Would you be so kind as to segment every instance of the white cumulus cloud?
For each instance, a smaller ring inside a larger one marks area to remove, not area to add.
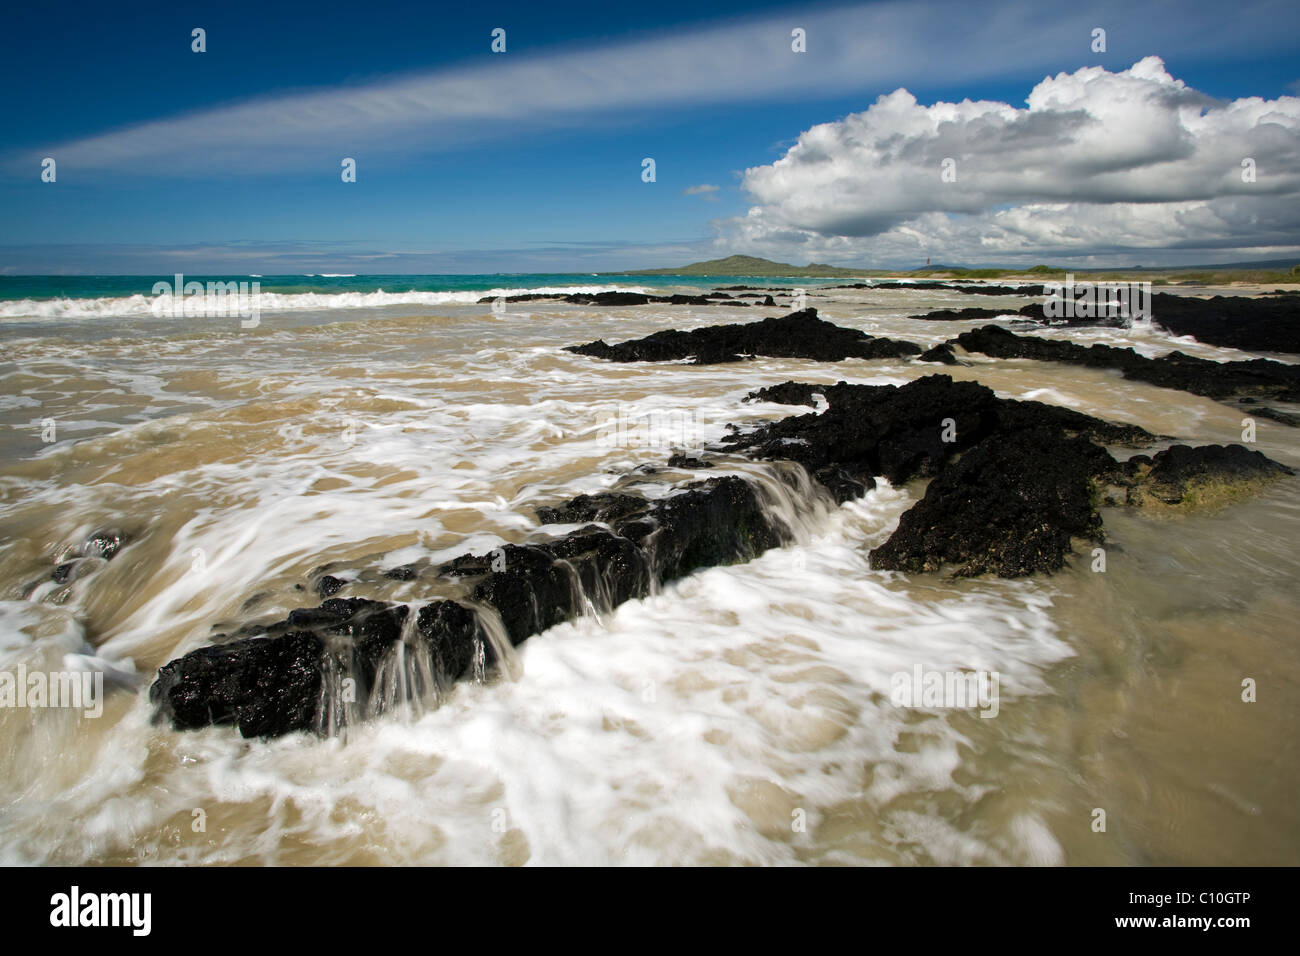
[[[1300,98],[1215,100],[1170,75],[1159,57],[1149,56],[1119,73],[1094,66],[1045,78],[1029,92],[1024,108],[990,100],[922,105],[905,88],[881,97],[866,111],[808,129],[777,162],[745,170],[742,186],[757,201],[746,216],[721,223],[723,242],[752,251],[894,262],[938,255],[945,261],[1016,261],[1019,257],[1120,255],[1125,250],[1180,249],[1285,255],[1300,242]]]

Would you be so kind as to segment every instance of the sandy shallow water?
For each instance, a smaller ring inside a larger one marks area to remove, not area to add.
[[[1300,755],[1295,742],[1300,699],[1297,478],[1216,512],[1181,518],[1105,509],[1107,572],[1095,573],[1085,552],[1052,578],[964,581],[872,571],[867,560],[923,486],[882,487],[838,509],[797,502],[800,541],[749,563],[700,572],[642,601],[554,628],[519,647],[520,679],[459,685],[440,707],[416,707],[350,730],[345,740],[244,741],[229,727],[180,734],[152,724],[146,689],[156,668],[222,630],[319,603],[305,588],[323,567],[343,576],[525,540],[538,529],[535,507],[610,487],[635,467],[720,438],[728,425],[792,414],[790,407],[741,402],[749,390],[785,381],[896,383],[939,372],[984,383],[1003,396],[1056,403],[1192,443],[1241,441],[1242,409],[1100,371],[975,356],[956,369],[897,361],[816,362],[770,359],[710,367],[610,364],[560,351],[567,344],[766,317],[786,310],[651,306],[597,310],[546,302],[430,310],[412,307],[266,313],[255,330],[225,319],[8,320],[0,330],[0,668],[106,668],[110,692],[98,720],[59,710],[0,709],[0,863],[391,863],[1300,864]],[[907,314],[964,305],[1017,308],[1027,299],[888,290],[838,290],[809,297],[825,319],[929,346],[977,323],[910,321]],[[896,708],[889,699],[891,675],[920,664],[929,669],[985,669],[1001,675],[1000,713]],[[105,525],[124,528],[135,540],[92,577],[24,599],[59,548]],[[1148,330],[1075,330],[1035,333],[1224,359],[1249,356]],[[1300,430],[1259,419],[1255,449],[1300,467]],[[437,596],[404,582],[365,579],[347,594],[411,602]],[[608,422],[653,414],[663,427],[611,442]],[[1257,680],[1258,702],[1242,703],[1241,681]],[[45,419],[56,423],[57,442],[41,441]],[[1106,810],[1106,833],[1091,828],[1097,808]]]

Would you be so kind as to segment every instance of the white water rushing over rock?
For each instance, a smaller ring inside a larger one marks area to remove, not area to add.
[[[92,721],[62,709],[0,709],[6,748],[0,780],[0,863],[421,863],[1295,863],[1300,834],[1294,762],[1251,774],[1294,729],[1300,661],[1290,636],[1300,605],[1293,586],[1300,510],[1284,485],[1209,516],[1159,519],[1106,508],[1108,571],[1094,574],[1084,553],[1056,577],[1012,581],[874,572],[866,559],[924,488],[887,485],[838,508],[796,466],[727,460],[710,469],[644,474],[636,493],[668,494],[670,480],[743,474],[792,543],[749,562],[704,570],[615,608],[603,594],[582,594],[587,613],[512,648],[491,609],[480,608],[484,639],[509,671],[440,688],[409,634],[382,662],[371,714],[326,708],[322,717],[338,737],[243,741],[229,726],[182,733],[152,723],[146,690],[158,665],[240,627],[321,603],[312,588],[323,572],[349,582],[341,593],[413,605],[451,594],[365,572],[480,553],[574,526],[539,526],[535,508],[624,485],[633,470],[720,440],[727,428],[814,410],[741,400],[753,389],[789,380],[897,384],[938,371],[1196,443],[1240,441],[1242,409],[1093,370],[971,356],[969,367],[938,367],[893,360],[828,363],[764,358],[720,366],[620,365],[566,353],[561,345],[778,315],[787,310],[655,306],[597,309],[534,301],[495,314],[488,305],[415,302],[264,314],[261,327],[115,318],[6,325],[0,411],[6,465],[0,471],[0,669],[104,670],[104,716]],[[939,291],[856,290],[809,298],[829,321],[930,346],[971,325],[905,319],[930,308],[1024,304]],[[998,673],[1001,706],[993,720],[970,708],[895,706],[890,681],[920,664],[926,671]],[[56,549],[110,525],[131,535],[117,556],[68,581],[45,583]],[[1146,329],[1045,330],[1036,334],[1222,359],[1248,357]],[[1298,430],[1260,422],[1258,450],[1300,466]],[[1242,675],[1272,676],[1269,701],[1246,713],[1235,692]],[[672,413],[662,431],[606,427],[626,410]],[[1111,838],[1089,831],[1093,807],[1108,808]],[[45,418],[57,423],[57,441],[40,441]],[[687,421],[691,447],[674,447]]]

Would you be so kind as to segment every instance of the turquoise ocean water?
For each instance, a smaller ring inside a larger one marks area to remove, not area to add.
[[[184,281],[259,282],[261,292],[277,294],[403,292],[471,292],[505,288],[532,288],[582,286],[637,286],[646,288],[689,287],[712,288],[722,285],[782,286],[798,281],[809,283],[817,280],[770,277],[721,276],[639,276],[580,273],[570,274],[389,275],[314,275],[184,274]],[[156,282],[175,282],[174,274],[158,275],[0,276],[0,300],[30,300],[115,298],[151,294]]]

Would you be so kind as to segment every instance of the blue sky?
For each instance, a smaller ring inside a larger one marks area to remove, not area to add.
[[[806,184],[744,170],[773,166],[810,128],[864,112],[880,97],[903,86],[921,105],[988,99],[1023,111],[1029,91],[1046,77],[1096,65],[1116,74],[1155,54],[1169,75],[1210,102],[1295,96],[1300,75],[1300,5],[1293,3],[1066,3],[792,5],[787,3],[387,3],[331,7],[242,3],[12,6],[0,42],[0,212],[0,272],[404,272],[589,271],[669,265],[738,252],[866,266],[918,265],[922,249],[946,261],[1100,261],[1110,255],[1156,264],[1281,256],[1300,245],[1292,220],[1273,218],[1261,230],[1253,200],[1208,187],[1161,198],[1175,222],[1215,221],[1155,240],[1147,232],[1045,244],[1004,217],[983,227],[969,217],[1027,209],[1040,221],[1062,187],[988,192],[947,207],[928,198],[878,216],[880,149],[855,150],[851,123],[837,140],[844,154],[819,158],[845,167],[824,189],[843,192],[856,220],[885,223],[880,235],[840,234]],[[1290,200],[1296,159],[1259,164],[1266,209]],[[1266,112],[1255,153],[1288,155],[1293,127]],[[984,137],[987,115],[961,117],[942,142]],[[1116,198],[1083,191],[1087,214],[1059,212],[1067,226]],[[357,159],[357,183],[340,181],[341,157]],[[808,30],[807,54],[789,50],[793,27]],[[1107,52],[1089,49],[1093,26],[1106,28]],[[1186,149],[1158,156],[1147,143],[1147,173]],[[190,51],[194,26],[207,32],[207,53]],[[57,160],[57,182],[40,181],[45,156]],[[504,55],[489,50],[495,27],[507,30]],[[642,158],[655,158],[657,182],[641,181]],[[794,167],[809,169],[810,143]],[[867,124],[886,143],[881,119]]]

